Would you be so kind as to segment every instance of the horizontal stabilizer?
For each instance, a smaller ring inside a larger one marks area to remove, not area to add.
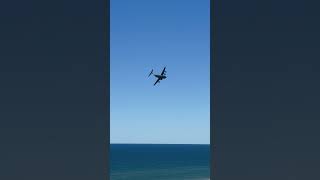
[[[152,69],[148,77],[152,74],[153,74],[153,69]]]

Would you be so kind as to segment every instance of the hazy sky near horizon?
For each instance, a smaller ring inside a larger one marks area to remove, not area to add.
[[[135,0],[111,0],[111,24],[110,35],[111,55],[110,59],[111,67],[110,76],[111,80],[110,125],[110,143],[164,143],[187,144],[210,144],[210,81],[210,71],[209,66],[210,62],[209,25],[210,27],[209,15],[210,11],[209,0]],[[153,87],[156,77],[147,77],[151,69],[156,73],[160,73],[165,65],[167,69],[167,79]]]

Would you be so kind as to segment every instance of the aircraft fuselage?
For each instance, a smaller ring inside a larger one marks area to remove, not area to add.
[[[160,79],[161,80],[166,78],[166,76],[162,75],[153,75],[156,77]]]

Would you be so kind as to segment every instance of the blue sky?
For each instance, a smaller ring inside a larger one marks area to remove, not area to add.
[[[209,66],[210,62],[209,25],[209,0],[111,0],[111,28],[110,32],[111,54],[110,58],[111,64],[111,99],[110,106],[111,114],[110,125],[111,135],[110,139],[111,143],[144,143],[195,144],[209,144],[210,138],[210,86],[210,71]],[[159,74],[164,66],[167,66],[167,79],[153,87],[156,77],[147,77],[151,69]]]

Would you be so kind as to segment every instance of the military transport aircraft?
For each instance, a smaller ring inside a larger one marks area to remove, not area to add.
[[[156,82],[153,84],[155,85],[159,82],[160,84],[160,80],[166,79],[166,67],[163,68],[165,69],[163,69],[161,74],[160,75],[154,74],[153,73],[153,68],[148,77],[150,77],[151,73],[152,74],[157,78],[158,78]]]

